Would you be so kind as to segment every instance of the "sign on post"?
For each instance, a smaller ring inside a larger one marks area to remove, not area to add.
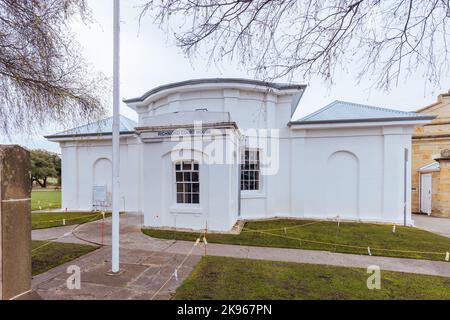
[[[108,195],[106,186],[94,186],[93,189],[93,206],[94,210],[105,209],[109,207]]]

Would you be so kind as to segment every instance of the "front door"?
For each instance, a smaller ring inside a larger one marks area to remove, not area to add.
[[[433,174],[430,173],[426,174],[421,174],[421,212],[430,215],[432,210],[432,175]]]

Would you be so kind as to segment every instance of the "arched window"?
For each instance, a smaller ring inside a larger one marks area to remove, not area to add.
[[[190,204],[199,204],[200,187],[199,176],[199,164],[192,160],[185,160],[175,163],[175,170],[176,192],[176,199],[177,203]]]

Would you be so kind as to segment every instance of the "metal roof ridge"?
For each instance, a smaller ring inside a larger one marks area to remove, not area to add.
[[[99,128],[101,125],[107,125],[107,122],[112,120],[112,116],[105,118],[72,128],[49,135],[43,136],[46,137],[52,137],[68,135],[74,135],[77,130],[81,131],[81,129],[86,128],[97,125],[98,125]],[[124,128],[128,131],[134,130],[134,126],[137,126],[137,122],[125,116],[121,115],[120,116],[120,122],[119,126],[125,127]],[[110,131],[97,132],[81,133],[77,133],[80,134],[91,134],[108,133],[112,132],[112,127]],[[125,120],[129,122],[133,125],[133,128],[129,128],[129,125],[126,123],[122,121]]]
[[[296,121],[303,121],[307,120],[316,115],[322,113],[322,112],[327,110],[337,103],[340,100],[336,100],[332,102],[323,107],[308,115]]]
[[[380,111],[392,114],[396,114],[400,116],[407,116],[410,118],[414,118],[421,117],[426,115],[416,113],[382,107],[375,106],[352,102],[340,100],[335,100],[330,103],[316,111],[304,117],[294,121],[292,121],[293,123],[297,122],[320,121],[328,121],[336,119],[320,120],[309,120],[313,117],[323,113],[337,105],[349,105],[355,107],[363,108],[368,109]],[[339,119],[341,120],[345,120],[366,119],[364,118],[351,118],[347,119]],[[382,119],[382,116],[377,118]]]
[[[373,109],[377,110],[390,112],[397,113],[407,114],[412,115],[417,115],[417,113],[415,112],[404,111],[385,107],[376,106],[358,103],[340,100],[336,100],[335,102],[339,102],[356,106],[358,106]]]

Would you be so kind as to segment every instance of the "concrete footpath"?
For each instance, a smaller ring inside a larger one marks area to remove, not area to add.
[[[429,216],[422,214],[413,214],[413,219],[416,227],[422,229],[438,234],[443,236],[450,237],[450,218],[435,217]]]
[[[146,236],[140,230],[142,223],[142,216],[123,214],[121,218],[121,251],[120,255],[122,274],[113,276],[107,275],[110,265],[111,219],[94,221],[76,228],[71,236],[66,236],[64,241],[86,241],[106,244],[102,248],[67,264],[55,268],[33,278],[33,288],[45,299],[168,299],[191,271],[202,255],[220,256],[304,263],[366,268],[371,265],[377,265],[383,270],[450,277],[450,263],[446,262],[346,254],[320,251],[213,244],[194,246],[194,241],[180,241],[157,239]],[[81,270],[82,290],[67,290],[66,281],[69,276],[66,271],[68,265],[78,265]],[[58,230],[34,230],[33,239],[44,239],[46,234],[54,238]],[[177,268],[176,276],[173,274]]]
[[[77,238],[73,236],[72,232],[76,227],[74,224],[69,226],[65,226],[52,228],[32,230],[32,240],[57,240],[58,242],[71,243],[86,244],[90,244],[83,240]]]

